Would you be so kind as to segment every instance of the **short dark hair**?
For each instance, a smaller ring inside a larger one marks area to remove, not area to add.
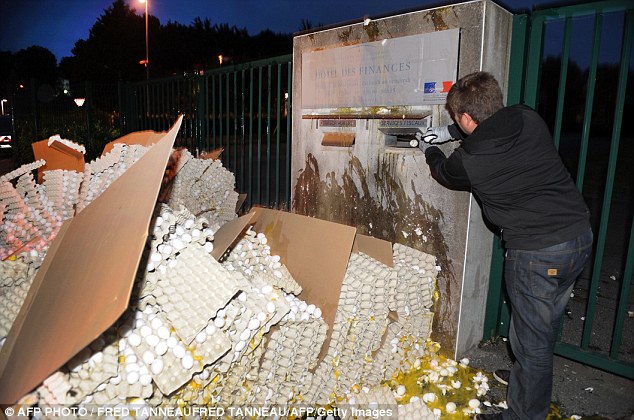
[[[496,79],[488,72],[476,72],[465,76],[458,80],[451,88],[447,97],[446,107],[454,120],[456,116],[466,113],[478,124],[490,117],[500,109],[504,107],[503,100],[503,96],[499,85]]]

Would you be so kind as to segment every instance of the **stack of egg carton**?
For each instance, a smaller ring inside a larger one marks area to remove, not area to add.
[[[44,164],[43,160],[28,165],[24,165],[0,178],[0,204],[2,228],[0,232],[0,259],[4,259],[21,249],[29,250],[28,246],[41,250],[57,230],[56,219],[54,215],[49,212],[38,194],[31,172]],[[17,178],[16,187],[12,182]]]
[[[184,207],[197,216],[205,218],[212,224],[217,223],[221,225],[228,221],[233,220],[236,216],[236,206],[238,199],[238,193],[234,191],[235,179],[234,174],[224,168],[220,160],[202,159],[195,159],[188,150],[182,150],[180,158],[181,167],[174,179],[171,193],[168,203],[172,208]]]
[[[78,188],[78,197],[77,212],[79,212],[105,191],[106,188],[119,177],[134,163],[141,158],[148,148],[144,146],[135,144],[129,145],[122,143],[115,143],[111,151],[104,155],[86,164],[82,177],[83,181],[79,190]]]

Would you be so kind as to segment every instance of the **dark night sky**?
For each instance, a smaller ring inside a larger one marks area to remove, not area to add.
[[[247,29],[252,36],[267,28],[275,32],[292,33],[300,30],[302,18],[316,26],[320,24],[328,25],[361,20],[366,16],[374,17],[456,3],[444,0],[320,0],[316,1],[296,0],[150,0],[150,14],[157,17],[163,23],[174,21],[189,25],[196,17],[209,18],[212,24],[223,23]],[[87,39],[89,30],[106,8],[112,4],[114,0],[0,0],[0,51],[17,51],[35,44],[50,49],[58,60],[71,55],[71,50],[78,39]],[[584,1],[522,0],[496,0],[496,3],[515,13],[526,12],[564,4],[580,4]],[[588,54],[591,31],[583,30],[581,26],[575,35],[575,45],[580,45],[579,54]],[[126,0],[141,16],[146,7],[137,0]],[[619,56],[615,57],[605,57],[606,61],[613,61]],[[576,61],[587,61],[587,57],[580,57]],[[608,41],[614,37],[607,34],[604,38]],[[613,28],[609,22],[605,27]],[[579,37],[588,38],[584,42]]]
[[[189,25],[195,17],[209,18],[213,25],[225,23],[247,29],[250,35],[254,35],[265,29],[283,33],[292,33],[300,30],[302,18],[316,26],[320,24],[329,25],[361,19],[365,16],[373,17],[410,10],[453,3],[434,0],[400,0],[396,1],[376,0],[321,0],[317,1],[291,0],[149,0],[150,14],[159,18],[162,23],[174,21]],[[59,61],[62,57],[71,55],[71,49],[77,40],[87,38],[89,30],[104,10],[112,4],[113,0],[0,0],[0,50],[16,51],[34,45],[46,47],[54,53]],[[504,0],[496,2],[512,12],[528,11],[547,7],[553,0]],[[144,11],[144,5],[135,0],[125,0],[141,15]]]

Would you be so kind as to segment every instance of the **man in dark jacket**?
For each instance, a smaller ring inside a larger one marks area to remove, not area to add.
[[[479,200],[485,217],[500,229],[506,251],[504,275],[505,286],[511,305],[511,318],[509,338],[515,361],[508,380],[507,401],[508,409],[501,414],[478,415],[477,418],[542,419],[548,414],[552,388],[553,352],[562,316],[574,285],[591,251],[592,237],[587,206],[564,166],[554,146],[546,124],[534,110],[522,105],[504,107],[500,87],[493,76],[485,72],[478,72],[463,77],[453,86],[448,94],[446,107],[456,125],[434,128],[423,134],[421,145],[432,175],[442,185],[454,189],[470,189]],[[436,145],[452,139],[464,140],[448,158]]]

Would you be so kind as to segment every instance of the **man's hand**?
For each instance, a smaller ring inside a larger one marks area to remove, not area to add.
[[[430,127],[427,131],[418,133],[417,132],[416,137],[420,139],[421,143],[434,144],[441,144],[453,140],[453,136],[449,132],[448,126],[443,126],[439,127]],[[418,146],[422,148],[421,144]]]

